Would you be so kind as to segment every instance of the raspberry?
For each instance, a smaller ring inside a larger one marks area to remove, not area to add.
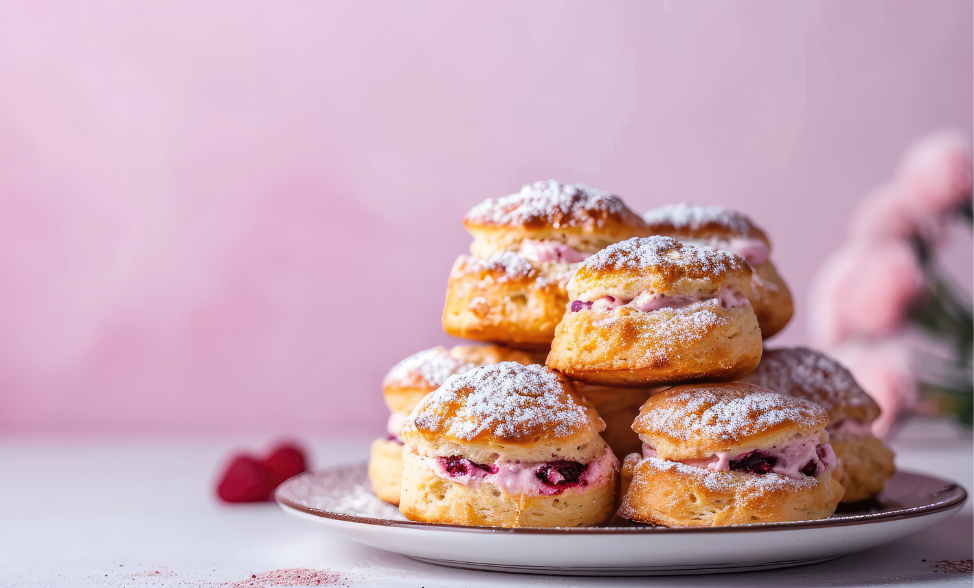
[[[300,473],[306,471],[305,458],[301,449],[291,444],[279,445],[262,463],[264,467],[271,473],[270,478],[273,489],[288,479]]]
[[[237,503],[266,501],[275,486],[271,484],[271,472],[261,463],[248,456],[242,455],[236,457],[232,460],[221,478],[217,491],[219,498],[226,502]]]
[[[217,490],[220,500],[233,503],[250,502],[261,502],[269,500],[277,486],[293,476],[306,471],[305,458],[300,448],[292,444],[279,445],[265,460],[258,460],[246,455],[237,455],[232,459],[221,477]]]

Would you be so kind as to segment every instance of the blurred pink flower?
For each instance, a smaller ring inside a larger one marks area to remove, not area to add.
[[[902,326],[911,305],[923,295],[925,288],[925,279],[914,252],[907,243],[900,241],[886,241],[876,243],[847,245],[832,255],[823,265],[812,285],[812,297],[810,310],[812,334],[821,345],[829,346],[859,336],[874,337],[888,335]]]
[[[875,400],[882,410],[882,414],[872,425],[873,433],[880,437],[885,436],[900,413],[916,404],[917,398],[917,390],[911,366],[909,349],[902,341],[895,339],[888,339],[883,341],[849,342],[829,350],[835,358],[848,368],[863,389]]]
[[[905,199],[919,210],[929,215],[942,216],[952,213],[966,201],[971,201],[974,176],[972,169],[972,156],[962,135],[953,131],[944,131],[927,136],[916,143],[907,153],[901,165],[897,181],[902,187]]]
[[[906,241],[913,236],[919,236],[932,243],[939,242],[944,224],[942,217],[929,214],[918,206],[909,196],[903,184],[899,182],[893,182],[875,190],[854,210],[850,224],[850,240],[857,243],[869,244],[892,240]]]
[[[904,240],[916,235],[935,245],[941,241],[946,223],[964,201],[971,199],[973,177],[971,156],[961,135],[955,132],[947,131],[931,135],[919,141],[907,152],[896,176],[891,182],[877,189],[864,200],[853,213],[850,228],[851,241],[869,243],[892,239]]]

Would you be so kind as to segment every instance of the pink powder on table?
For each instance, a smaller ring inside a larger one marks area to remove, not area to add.
[[[245,580],[223,585],[229,588],[277,587],[316,586],[323,586],[346,585],[341,574],[328,570],[317,570],[306,568],[294,568],[290,569],[283,569],[258,573]]]

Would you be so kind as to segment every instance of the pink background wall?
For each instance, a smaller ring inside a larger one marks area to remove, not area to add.
[[[970,1],[698,2],[221,2],[4,2],[0,22],[0,431],[209,431],[322,432],[366,426],[379,431],[385,418],[378,383],[389,366],[412,352],[448,341],[438,326],[446,279],[452,260],[470,243],[458,220],[471,205],[539,178],[581,182],[618,193],[637,211],[678,200],[743,208],[772,235],[778,266],[795,291],[799,316],[776,341],[788,345],[806,340],[808,287],[816,268],[845,235],[847,214],[868,191],[889,177],[907,143],[932,129],[972,127],[972,10]],[[952,260],[970,283],[970,245],[961,239]]]

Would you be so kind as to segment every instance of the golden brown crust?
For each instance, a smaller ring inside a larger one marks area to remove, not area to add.
[[[643,406],[632,427],[649,446],[655,449],[660,458],[675,461],[709,457],[720,452],[736,455],[756,449],[786,444],[789,440],[799,436],[818,435],[824,444],[829,439],[824,430],[829,421],[825,409],[808,401],[783,395],[746,383],[725,384],[697,384],[674,387],[651,397]]]
[[[704,380],[715,381],[732,380],[750,372],[759,364],[762,350],[760,329],[749,306],[726,309],[714,304],[684,309],[662,309],[650,312],[641,312],[628,307],[621,307],[605,313],[591,311],[567,312],[558,327],[546,365],[574,379],[593,384],[628,387],[649,387],[664,384]]]
[[[750,301],[756,315],[762,331],[762,336],[766,339],[778,333],[790,322],[794,312],[793,300],[790,290],[778,273],[772,262],[767,261],[753,268]]]
[[[403,429],[402,436],[406,443],[454,444],[459,446],[498,445],[507,447],[564,444],[569,446],[584,445],[598,437],[598,432],[604,429],[604,424],[593,407],[575,393],[566,379],[542,366],[503,362],[498,364],[479,367],[452,378],[418,405]]]
[[[645,223],[616,196],[581,185],[563,184],[552,180],[524,186],[519,193],[497,199],[489,199],[473,208],[464,219],[464,225],[474,238],[470,253],[482,258],[506,251],[518,251],[527,241],[546,242],[568,246],[581,254],[591,254],[615,242],[637,236],[648,235]]]
[[[543,365],[547,355],[547,349],[519,349],[501,345],[481,345],[463,345],[452,347],[450,353],[476,365],[490,365],[500,363],[504,361],[511,361],[526,365],[536,364]]]
[[[766,349],[759,366],[742,380],[782,394],[811,401],[825,408],[829,414],[830,422],[835,424],[845,419],[850,419],[869,424],[880,415],[880,407],[858,384],[851,373],[836,360],[821,352],[803,347],[792,348]]]
[[[882,491],[886,481],[895,473],[894,454],[882,441],[871,435],[840,435],[833,436],[830,440],[832,447],[840,461],[838,471],[840,481],[846,491],[841,502],[854,502],[871,498]]]
[[[579,265],[567,287],[570,299],[592,300],[593,295],[611,294],[631,299],[643,292],[671,295],[699,294],[709,297],[722,288],[731,288],[746,296],[750,294],[751,270],[743,258],[729,252],[682,243],[669,237],[654,236],[646,238],[633,238],[610,246],[590,257]]]
[[[409,520],[459,525],[512,527],[565,527],[594,526],[608,522],[613,516],[616,503],[617,474],[614,469],[604,482],[577,489],[569,489],[558,495],[551,496],[508,493],[502,488],[486,483],[471,487],[436,476],[432,471],[421,467],[413,461],[407,459],[404,469],[400,510]]]
[[[552,340],[555,328],[568,302],[568,297],[565,289],[572,266],[568,264],[545,263],[536,267],[516,253],[506,252],[486,260],[464,255],[458,258],[450,275],[442,320],[444,330],[451,335],[468,339],[501,343],[517,347],[547,348]]]
[[[399,505],[403,465],[402,452],[403,446],[396,441],[377,439],[371,444],[369,466],[369,476],[372,488],[377,497],[390,504]]]
[[[834,465],[830,465],[818,478],[793,479],[776,474],[760,475],[736,472],[716,472],[655,458],[640,459],[638,455],[633,458],[627,457],[624,463],[622,477],[630,481],[619,511],[621,517],[637,521],[668,526],[722,526],[738,524],[824,519],[832,515],[843,493],[843,488],[834,475]]]
[[[770,242],[765,233],[752,222],[750,218],[740,212],[720,206],[696,206],[683,204],[669,205],[651,210],[644,214],[643,218],[652,234],[670,236],[681,240],[688,239],[697,240],[747,238],[762,240],[770,249]]]
[[[637,434],[632,430],[631,425],[639,413],[642,404],[653,394],[661,391],[665,388],[624,388],[589,385],[577,382],[573,384],[577,393],[593,405],[606,425],[605,430],[600,434],[620,460],[630,453],[640,451],[642,443]]]

